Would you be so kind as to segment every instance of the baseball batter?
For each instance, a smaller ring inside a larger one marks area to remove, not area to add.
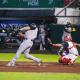
[[[42,60],[35,57],[29,54],[30,50],[33,45],[33,40],[37,37],[38,29],[39,28],[37,28],[35,23],[33,23],[29,26],[27,26],[20,29],[21,32],[19,32],[19,35],[23,37],[24,37],[24,39],[17,51],[14,57],[7,65],[8,66],[15,66],[15,63],[18,58],[19,58],[21,53],[24,52],[25,56],[25,57],[38,63],[38,65],[40,65],[42,61]],[[26,31],[25,32],[23,35],[22,31]]]
[[[80,46],[80,44],[75,43],[71,41],[71,38],[69,38],[71,36],[67,36],[68,40],[67,38],[67,41],[62,43],[63,44],[51,44],[54,46],[61,46],[62,48],[61,52],[59,49],[58,55],[59,53],[61,55],[59,59],[60,64],[61,63],[68,64],[73,64],[78,57],[79,54],[77,49],[76,46]],[[65,55],[63,55],[63,53],[68,53]]]

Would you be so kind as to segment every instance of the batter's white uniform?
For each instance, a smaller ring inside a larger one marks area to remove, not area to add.
[[[66,55],[62,57],[62,61],[64,58],[70,59],[70,62],[74,63],[73,62],[75,61],[79,54],[77,49],[73,42],[69,41],[68,42],[69,47],[68,45],[68,47],[69,53]]]
[[[41,59],[39,59],[35,57],[33,57],[33,56],[29,54],[30,50],[33,45],[33,40],[37,37],[38,29],[37,28],[33,30],[29,30],[25,32],[24,37],[25,38],[18,49],[15,56],[14,57],[10,63],[8,63],[8,67],[9,66],[14,66],[16,59],[18,59],[21,53],[24,52],[26,58],[33,60],[36,62],[41,62]],[[12,64],[13,65],[11,65],[11,64]]]

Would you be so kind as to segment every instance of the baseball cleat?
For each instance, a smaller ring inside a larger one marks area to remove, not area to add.
[[[41,59],[38,63],[38,67],[39,66],[42,64],[42,60]]]
[[[15,62],[10,62],[5,66],[15,66]]]
[[[68,65],[73,65],[75,63],[73,62],[69,62]]]

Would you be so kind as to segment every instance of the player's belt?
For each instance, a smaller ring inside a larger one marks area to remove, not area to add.
[[[25,40],[29,40],[33,41],[34,40],[25,38]]]

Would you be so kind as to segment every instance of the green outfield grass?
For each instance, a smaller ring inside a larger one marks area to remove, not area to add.
[[[80,80],[80,74],[74,73],[44,73],[46,72],[41,73],[37,73],[31,72],[33,73],[29,72],[0,72],[0,80]],[[45,62],[57,62],[59,57],[58,55],[50,54],[46,54],[42,53],[44,54],[31,54],[34,56],[42,59],[44,63]],[[0,61],[10,61],[12,59],[15,54],[11,53],[0,53]],[[17,61],[25,61],[28,62],[32,60],[25,59],[23,53]],[[80,58],[79,57],[76,61],[76,62],[80,62]]]

